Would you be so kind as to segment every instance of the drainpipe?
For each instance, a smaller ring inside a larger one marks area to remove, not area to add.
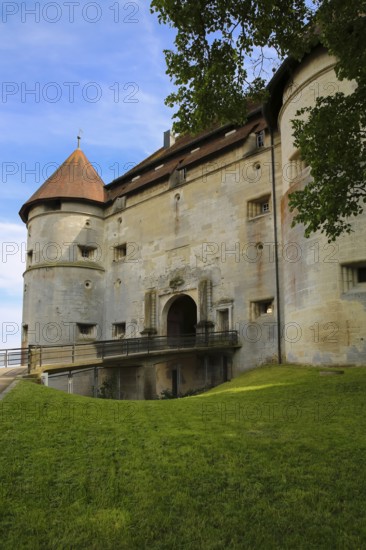
[[[281,340],[281,319],[280,296],[279,273],[278,247],[277,228],[277,219],[276,196],[275,164],[274,139],[273,129],[270,125],[271,149],[272,192],[273,213],[274,233],[274,243],[275,265],[275,273],[276,295],[276,304],[277,326],[277,345],[278,363],[282,365]]]

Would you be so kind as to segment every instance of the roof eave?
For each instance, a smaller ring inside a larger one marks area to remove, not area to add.
[[[91,199],[80,197],[70,197],[54,196],[56,197],[44,198],[40,198],[24,204],[19,211],[19,215],[21,219],[24,223],[28,223],[28,215],[30,210],[35,206],[39,204],[45,204],[45,203],[59,200],[65,202],[78,202],[92,204],[102,207],[104,207],[107,201],[107,200],[103,201],[99,201]]]

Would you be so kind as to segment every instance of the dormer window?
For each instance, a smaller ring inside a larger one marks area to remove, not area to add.
[[[178,184],[181,184],[185,182],[187,174],[187,169],[185,168],[183,168],[178,170]]]
[[[264,130],[261,131],[256,133],[256,144],[257,148],[259,148],[264,147],[265,135],[265,134]]]
[[[231,136],[229,135],[234,135],[232,134],[236,133],[237,130],[235,129],[232,130],[225,133],[225,138]]]
[[[185,183],[187,175],[187,169],[185,168],[179,168],[181,169],[176,169],[173,173],[170,179],[170,187],[172,188],[182,184]]]

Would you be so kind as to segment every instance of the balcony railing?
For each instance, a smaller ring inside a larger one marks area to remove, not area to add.
[[[147,355],[152,353],[177,350],[198,349],[227,348],[238,346],[238,336],[237,331],[227,331],[223,332],[214,332],[203,334],[197,334],[177,336],[157,336],[103,341],[57,346],[29,346],[29,363],[32,370],[36,368],[48,365],[54,366],[59,365],[91,362],[95,361],[102,362],[109,359],[137,355]]]

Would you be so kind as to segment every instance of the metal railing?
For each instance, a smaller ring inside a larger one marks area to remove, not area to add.
[[[25,367],[28,366],[28,348],[15,348],[13,349],[6,349],[0,350],[0,367],[11,368],[23,366]]]
[[[238,331],[225,331],[223,332],[212,332],[204,334],[197,334],[177,336],[158,336],[135,338],[130,338],[118,340],[98,341],[87,343],[73,344],[58,346],[29,346],[29,362],[31,370],[47,365],[58,365],[90,362],[95,361],[102,362],[107,359],[137,355],[147,355],[154,352],[174,350],[195,349],[222,347],[226,348],[238,345]]]

